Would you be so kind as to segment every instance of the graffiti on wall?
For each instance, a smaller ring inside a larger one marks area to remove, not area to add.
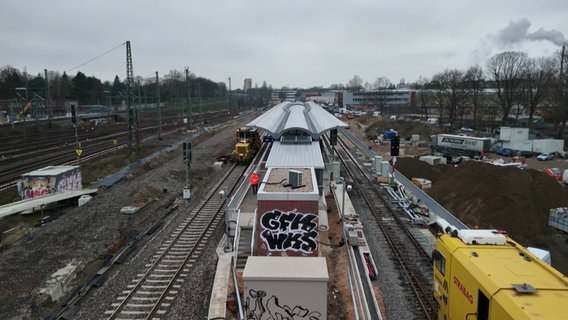
[[[51,194],[57,192],[82,189],[82,178],[80,169],[75,171],[68,172],[61,176],[31,177],[26,177],[24,180],[22,193],[23,195],[23,199],[29,199]]]
[[[317,311],[311,311],[308,309],[301,306],[294,306],[293,308],[287,305],[280,305],[278,298],[273,295],[267,299],[267,295],[266,291],[250,289],[249,292],[249,297],[247,297],[245,302],[247,311],[246,315],[246,319],[259,320],[316,320],[321,319],[321,313]]]
[[[277,210],[273,210],[264,213],[260,220],[261,228],[260,237],[263,242],[268,246],[269,250],[283,251],[290,250],[298,252],[310,253],[317,249],[317,239],[318,235],[317,228],[317,215],[308,213],[302,213],[294,211],[284,212]]]

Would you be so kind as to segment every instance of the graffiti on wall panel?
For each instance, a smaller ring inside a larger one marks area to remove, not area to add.
[[[285,212],[278,210],[273,210],[264,213],[260,220],[261,227],[260,238],[266,244],[270,250],[284,251],[289,250],[310,253],[317,249],[317,238],[318,236],[316,219],[318,215],[306,213],[300,213],[295,211]]]
[[[53,176],[45,177],[26,177],[23,186],[23,199],[29,199],[39,197],[57,192],[82,189],[82,177],[80,169],[75,171],[70,172],[58,177]]]
[[[273,295],[270,298],[266,299],[267,295],[266,291],[250,289],[249,292],[250,297],[247,297],[245,302],[247,311],[246,315],[246,319],[257,320],[317,320],[321,319],[321,313],[317,311],[311,311],[308,309],[301,306],[294,306],[293,308],[287,305],[280,305],[278,298]]]

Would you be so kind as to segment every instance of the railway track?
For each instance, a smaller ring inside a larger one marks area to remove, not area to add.
[[[375,222],[375,227],[379,229],[384,236],[384,240],[393,253],[389,254],[399,266],[402,277],[412,298],[411,303],[418,314],[416,319],[435,319],[436,306],[432,298],[431,265],[431,258],[413,234],[413,230],[407,218],[400,214],[392,205],[388,195],[366,172],[351,153],[346,143],[340,137],[337,153],[358,195],[364,202]]]
[[[10,137],[7,133],[0,137],[0,158],[0,192],[14,187],[22,174],[31,171],[50,165],[73,165],[85,160],[102,156],[128,146],[128,135],[123,124],[112,124],[114,125],[100,126],[91,131],[81,127],[80,140],[82,152],[79,158],[76,153],[77,147],[74,140],[74,128],[64,128],[50,132],[49,134],[37,132],[31,133],[32,129],[26,136],[17,136]],[[158,128],[154,120],[145,120],[140,122],[139,137],[141,141],[156,136]],[[173,132],[185,126],[181,121],[175,122],[178,118],[164,118],[163,133]],[[211,123],[227,117],[225,112],[204,117],[204,121]]]
[[[170,239],[165,242],[146,265],[146,271],[137,275],[105,313],[105,317],[109,319],[158,319],[164,316],[171,304],[175,299],[178,290],[185,280],[194,263],[199,259],[203,249],[223,221],[224,203],[227,200],[218,196],[221,190],[230,192],[238,182],[246,167],[233,165],[224,177],[212,187],[210,192],[196,207],[187,219],[171,234]]]

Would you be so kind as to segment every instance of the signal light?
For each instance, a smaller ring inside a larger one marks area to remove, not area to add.
[[[399,156],[400,142],[400,137],[398,136],[396,136],[391,138],[391,156]]]

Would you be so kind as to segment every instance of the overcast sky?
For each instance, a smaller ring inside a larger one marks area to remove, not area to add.
[[[465,69],[476,64],[485,67],[488,58],[497,53],[509,50],[525,51],[532,57],[547,56],[560,49],[568,32],[568,0],[410,0],[403,1],[365,0],[295,0],[281,1],[259,0],[214,0],[192,1],[103,0],[91,1],[67,0],[0,0],[0,68],[9,65],[32,74],[43,73],[44,69],[63,72],[73,76],[79,71],[102,80],[113,80],[116,74],[122,81],[126,76],[126,41],[131,41],[134,76],[152,78],[158,71],[161,77],[173,70],[183,71],[187,67],[196,75],[218,82],[227,82],[230,76],[232,88],[242,88],[244,78],[251,78],[260,87],[264,81],[276,88],[284,86],[303,88],[347,83],[355,74],[371,84],[377,77],[385,77],[394,83],[404,80],[412,83],[420,78],[429,78],[445,69]]]

